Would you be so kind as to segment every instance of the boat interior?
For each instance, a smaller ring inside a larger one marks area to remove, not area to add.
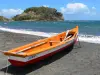
[[[49,50],[56,47],[61,45],[67,42],[72,39],[73,36],[73,39],[76,35],[76,32],[73,30],[69,30],[65,32],[63,32],[61,33],[51,37],[39,40],[35,42],[33,42],[29,44],[22,46],[19,47],[8,51],[3,53],[6,55],[11,56],[25,57],[40,53],[41,52],[48,50]]]

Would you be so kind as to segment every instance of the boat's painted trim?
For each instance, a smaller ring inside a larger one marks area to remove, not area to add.
[[[26,66],[24,65],[35,63],[41,60],[43,60],[43,59],[53,55],[54,54],[58,52],[63,50],[73,44],[74,44],[77,39],[76,37],[75,39],[73,39],[65,44],[55,48],[51,50],[46,51],[36,55],[37,56],[28,57],[24,58],[16,57],[12,56],[8,59],[11,64],[15,66]]]
[[[25,62],[35,59],[42,56],[50,53],[55,51],[68,45],[74,41],[72,40],[58,47],[56,47],[52,49],[42,52],[32,56],[25,57],[25,58],[13,56],[10,56],[9,59],[20,61]]]

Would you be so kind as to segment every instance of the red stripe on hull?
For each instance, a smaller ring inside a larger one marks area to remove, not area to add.
[[[58,50],[51,53],[45,55],[32,60],[25,62],[18,61],[14,60],[8,59],[10,63],[14,66],[18,66],[19,67],[24,66],[29,64],[33,64],[40,61],[41,60],[42,60],[48,57],[53,55],[58,52],[63,50],[68,47],[74,44],[76,40],[74,40],[74,42]]]

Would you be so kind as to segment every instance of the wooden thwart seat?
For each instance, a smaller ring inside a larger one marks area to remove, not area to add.
[[[53,43],[54,42],[61,42],[59,41],[49,41]]]
[[[65,37],[63,41],[65,41],[73,36],[71,35],[67,37]]]
[[[16,53],[14,51],[14,54],[16,54],[27,50],[33,48],[35,48],[36,47],[44,44],[48,42],[41,42],[41,43],[31,46],[21,50],[16,52]]]

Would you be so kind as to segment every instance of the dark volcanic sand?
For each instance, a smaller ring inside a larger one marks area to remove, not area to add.
[[[100,48],[99,44],[93,44],[89,43],[81,42],[81,47],[80,49],[78,44],[75,45],[73,49],[68,49],[70,50],[63,51],[54,55],[53,56],[48,58],[48,59],[43,60],[35,64],[31,65],[21,68],[14,67],[10,65],[11,66],[8,66],[8,69],[7,74],[10,75],[27,75],[25,74],[30,75],[100,75]],[[19,46],[22,45],[26,44],[39,39],[43,38],[44,37],[40,37],[31,35],[18,34],[6,32],[0,32],[0,50],[8,50]],[[6,66],[7,61],[7,57],[6,57],[2,54],[0,54],[0,75],[4,75],[7,68],[7,67],[3,67]]]

